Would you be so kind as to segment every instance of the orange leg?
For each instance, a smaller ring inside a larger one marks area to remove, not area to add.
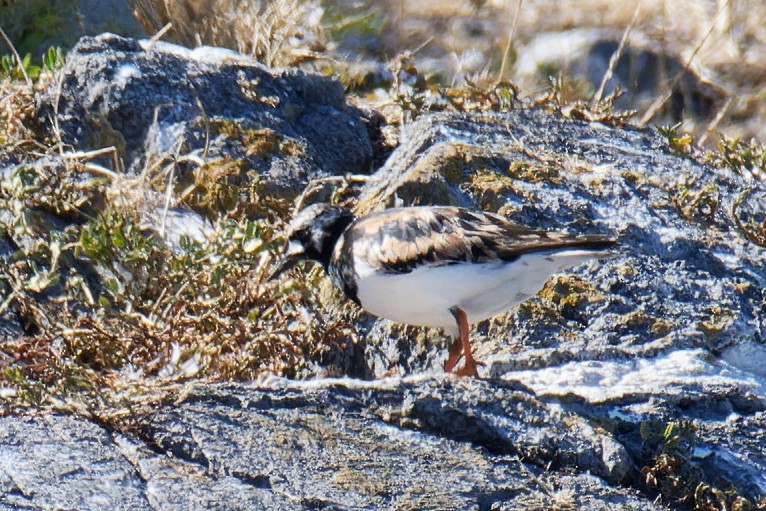
[[[466,312],[458,307],[453,307],[451,311],[455,318],[458,324],[461,345],[465,358],[465,362],[463,367],[454,372],[460,376],[472,376],[478,378],[477,363],[473,358],[469,341],[469,329]],[[450,360],[452,357],[453,347],[450,347]]]
[[[449,348],[449,356],[447,360],[444,365],[444,372],[451,372],[462,356],[462,352],[463,348],[460,336],[459,336],[454,339]]]

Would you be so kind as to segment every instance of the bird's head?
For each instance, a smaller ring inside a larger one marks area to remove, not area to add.
[[[354,219],[353,214],[346,210],[324,203],[310,205],[298,213],[288,226],[286,232],[287,242],[283,253],[283,257],[271,274],[270,278],[276,277],[285,271],[291,268],[300,260],[314,260],[320,262],[327,269],[336,243],[345,230]]]

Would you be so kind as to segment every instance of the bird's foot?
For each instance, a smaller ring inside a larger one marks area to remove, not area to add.
[[[467,359],[463,367],[458,369],[453,373],[459,376],[470,376],[475,378],[479,378],[477,366],[484,366],[484,363],[473,359]]]

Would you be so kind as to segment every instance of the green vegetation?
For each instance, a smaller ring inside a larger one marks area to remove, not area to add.
[[[28,53],[18,62],[16,56],[11,54],[3,55],[0,59],[0,77],[8,77],[12,79],[19,80],[28,78],[33,80],[39,78],[42,70],[52,72],[62,65],[63,59],[61,49],[52,47],[42,55],[42,66],[32,64],[32,54]]]
[[[42,44],[54,37],[59,39],[52,44],[62,44],[70,47],[79,37],[77,33],[73,33],[72,29],[78,25],[77,20],[80,2],[76,0],[28,0],[24,1],[10,0],[0,5],[0,26],[13,42],[15,47],[21,55],[37,53]]]
[[[124,392],[137,392],[189,377],[253,380],[264,370],[296,378],[335,343],[347,342],[350,327],[340,322],[318,323],[302,320],[300,314],[315,282],[289,282],[285,288],[264,278],[282,241],[274,234],[286,204],[262,202],[261,207],[273,213],[257,221],[232,210],[218,218],[203,241],[184,236],[174,248],[140,225],[137,206],[128,207],[108,200],[110,183],[98,178],[83,184],[75,166],[55,173],[21,166],[0,196],[0,210],[6,212],[3,229],[17,248],[16,257],[2,262],[2,313],[14,310],[22,317],[25,335],[0,347],[0,381],[18,390],[11,400],[15,405],[60,407],[77,402],[94,412],[120,407]],[[53,229],[49,213],[69,216],[73,221],[65,229]],[[104,202],[102,210],[85,213],[84,204]]]
[[[652,461],[642,468],[643,484],[649,493],[657,495],[659,501],[670,505],[675,509],[687,509],[699,511],[738,510],[738,511],[766,509],[766,501],[752,502],[739,495],[733,486],[723,481],[713,485],[703,480],[703,473],[693,460],[694,451],[697,446],[697,428],[691,419],[664,423],[660,421],[646,421],[641,423],[640,431],[645,457]]]
[[[707,161],[714,165],[720,167],[728,168],[738,173],[754,177],[758,179],[763,179],[766,166],[766,146],[756,140],[744,141],[738,138],[730,139],[723,137],[718,146],[718,151],[711,151],[706,154]]]
[[[712,182],[701,187],[694,179],[689,176],[683,176],[673,193],[671,199],[674,203],[683,217],[689,220],[701,222],[712,222],[720,204],[720,200],[717,188]]]
[[[658,133],[666,139],[671,150],[677,154],[682,155],[688,155],[692,148],[693,139],[690,135],[680,131],[681,123],[678,123],[672,126],[661,126],[657,128]]]
[[[6,407],[52,407],[97,415],[102,418],[123,417],[125,410],[150,403],[169,384],[192,377],[214,380],[255,380],[263,371],[298,378],[333,351],[346,349],[356,336],[352,326],[341,319],[322,322],[310,320],[305,307],[320,307],[311,290],[317,286],[319,276],[301,281],[267,282],[265,277],[275,261],[283,242],[277,235],[292,204],[264,193],[256,176],[243,176],[242,163],[223,159],[208,161],[174,183],[171,203],[164,202],[168,176],[148,162],[146,172],[136,176],[119,174],[89,163],[90,153],[67,153],[67,158],[44,158],[68,150],[53,141],[37,137],[33,123],[36,92],[51,81],[51,72],[61,60],[60,53],[53,49],[37,69],[27,61],[22,62],[33,84],[12,71],[3,78],[2,87],[14,94],[1,126],[6,146],[30,163],[20,165],[4,179],[0,191],[0,230],[12,255],[0,259],[0,316],[11,324],[17,322],[23,331],[5,338],[0,345],[0,396]],[[183,235],[177,240],[167,239],[163,226],[169,206],[189,208],[188,222],[198,222],[191,209],[208,217],[204,237]],[[266,130],[232,131],[263,158],[271,151],[298,152],[302,149]],[[164,220],[157,224],[146,224],[147,212]]]

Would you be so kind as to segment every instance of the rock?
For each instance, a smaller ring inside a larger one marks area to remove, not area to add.
[[[359,112],[345,103],[342,87],[332,80],[291,70],[270,70],[244,56],[227,50],[203,47],[192,50],[170,44],[126,39],[110,34],[93,38],[84,38],[71,51],[56,83],[41,99],[40,119],[46,121],[55,115],[63,142],[84,150],[115,146],[127,169],[137,174],[148,166],[159,168],[171,161],[177,162],[181,184],[199,165],[224,160],[239,166],[239,174],[228,178],[236,183],[247,183],[256,179],[264,184],[265,192],[294,197],[309,179],[335,174],[366,172],[372,159],[372,148],[364,121]]]
[[[275,489],[293,494],[300,494],[298,477],[287,476],[299,467],[315,467],[320,472],[339,469],[342,464],[358,459],[364,464],[364,451],[400,456],[411,430],[442,439],[433,446],[447,452],[463,450],[455,442],[467,442],[494,455],[515,455],[531,463],[559,467],[576,466],[614,482],[624,481],[633,468],[623,447],[610,446],[605,460],[603,448],[608,439],[574,417],[563,418],[560,411],[537,402],[529,393],[511,386],[492,384],[478,381],[419,378],[412,383],[399,381],[371,383],[349,381],[287,385],[285,389],[241,389],[235,386],[217,387],[186,397],[184,406],[155,415],[145,430],[153,442],[181,457],[196,460],[204,459],[214,466],[231,465],[230,470],[238,472],[254,471],[252,479],[274,478]],[[298,416],[307,429],[292,441],[293,447],[288,454],[279,452],[280,440]],[[212,404],[230,418],[241,412],[250,417],[238,426],[236,419],[206,423]],[[220,438],[228,438],[222,452],[205,448],[205,430]],[[284,477],[258,472],[258,468],[248,468],[253,460],[284,473]],[[242,427],[252,429],[243,436],[260,439],[243,451]],[[336,417],[336,422],[322,424],[322,418]],[[357,443],[358,455],[347,457]],[[443,467],[458,473],[459,460],[455,466]],[[352,440],[349,435],[362,437],[361,442]],[[356,472],[354,466],[347,466],[349,472]],[[385,425],[395,426],[385,433]],[[387,479],[381,474],[380,485]],[[398,445],[391,450],[389,443]]]
[[[38,510],[59,506],[82,509],[313,509],[318,506],[331,509],[516,509],[520,506],[544,508],[563,503],[582,509],[660,509],[629,489],[610,486],[604,479],[587,473],[588,469],[616,483],[635,470],[623,448],[603,449],[609,438],[596,430],[581,436],[584,424],[577,417],[540,402],[517,386],[444,378],[372,381],[334,380],[300,383],[277,379],[260,386],[216,385],[187,389],[175,404],[161,408],[141,423],[137,439],[113,433],[84,419],[63,416],[0,418],[0,504]],[[622,460],[625,471],[609,472],[603,455]],[[48,470],[38,471],[42,462]]]
[[[230,476],[219,476],[194,463],[188,463],[151,450],[145,444],[108,431],[92,422],[69,416],[53,415],[18,419],[6,417],[0,420],[0,509],[58,509],[103,510],[208,509],[222,505],[228,509],[294,509],[287,498],[253,486],[249,482]]]
[[[585,402],[576,408],[592,420],[635,435],[644,420],[680,421],[688,417],[689,406],[703,409],[712,401],[735,414],[750,418],[766,406],[762,362],[766,340],[763,315],[766,251],[756,244],[764,217],[764,194],[745,177],[723,169],[713,169],[672,153],[662,138],[649,131],[609,129],[600,124],[562,119],[539,110],[498,114],[468,115],[444,114],[424,118],[410,126],[389,161],[363,188],[357,208],[361,212],[402,204],[454,204],[498,211],[519,223],[545,229],[566,229],[578,232],[609,232],[618,237],[621,248],[614,258],[577,268],[550,280],[541,293],[505,316],[476,325],[471,335],[476,357],[486,363],[485,375],[505,381],[519,381],[547,399]],[[368,365],[377,376],[428,371],[440,373],[447,345],[440,333],[401,326],[382,320],[364,324]],[[766,466],[751,443],[719,442],[714,434],[703,443],[707,481],[722,477],[750,496],[764,493],[760,474]],[[746,436],[754,422],[700,413],[693,418],[701,438],[713,430],[734,438]],[[651,465],[633,444],[634,462]],[[616,436],[620,445],[626,445],[626,437]],[[753,467],[736,469],[742,462]]]
[[[685,69],[685,60],[671,54],[640,32],[633,31],[614,68],[612,78],[606,82],[604,97],[614,91],[618,85],[626,94],[615,103],[618,108],[646,110],[649,105],[672,87],[672,93],[665,110],[667,118],[674,123],[686,117],[697,119],[709,119],[716,115],[729,94],[721,88],[705,80],[691,69]],[[591,91],[596,91],[609,67],[611,58],[618,48],[622,35],[622,30],[590,28],[579,28],[560,32],[547,32],[538,35],[519,50],[519,58],[514,71],[514,76],[523,90],[532,90],[549,77],[562,73],[565,77],[584,82]]]
[[[102,428],[92,423],[72,417],[54,415],[25,418],[0,417],[0,504],[13,509],[130,509],[150,509],[142,488],[142,483],[130,464],[117,450],[111,435]]]
[[[714,402],[700,409],[697,416],[700,426],[700,439],[696,448],[697,464],[707,473],[713,474],[721,470],[735,487],[747,495],[766,495],[766,459],[763,442],[765,432],[764,423],[766,419],[763,403],[750,399],[749,406],[743,408],[735,405],[740,401],[739,396],[731,395],[731,401]],[[710,420],[711,411],[714,415],[718,420]],[[753,404],[757,410],[753,414]]]
[[[539,297],[531,299],[510,315],[478,325],[475,344],[487,363],[489,375],[502,376],[509,372],[553,366],[572,361],[638,357],[650,358],[682,349],[703,348],[717,354],[742,342],[764,345],[764,324],[760,313],[766,254],[736,226],[761,222],[763,197],[756,192],[731,210],[748,183],[743,177],[724,170],[713,169],[671,154],[660,137],[648,131],[607,129],[596,123],[567,120],[539,111],[522,110],[505,114],[476,116],[445,114],[425,118],[410,126],[400,147],[364,187],[357,206],[360,213],[396,204],[455,204],[500,212],[518,223],[539,228],[616,234],[621,247],[619,255],[602,263],[582,267],[550,281]],[[422,367],[438,367],[438,361]]]

